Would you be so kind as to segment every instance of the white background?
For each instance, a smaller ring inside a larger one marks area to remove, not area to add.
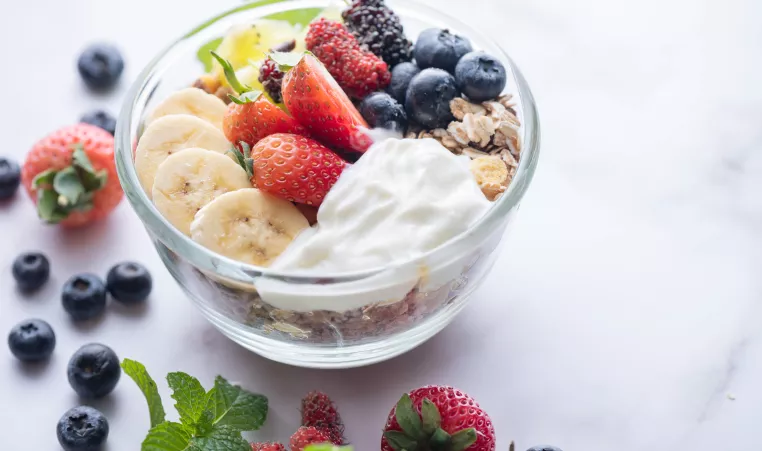
[[[466,311],[442,334],[405,356],[368,368],[343,371],[302,370],[266,361],[228,341],[202,319],[162,267],[134,213],[125,201],[107,223],[69,234],[40,224],[25,196],[0,207],[0,332],[29,316],[47,319],[58,333],[58,348],[48,365],[29,369],[18,364],[6,350],[0,350],[0,419],[3,450],[59,450],[54,431],[58,417],[79,401],[66,382],[65,365],[74,350],[88,341],[106,342],[121,356],[143,361],[157,378],[177,369],[196,375],[208,387],[217,373],[270,397],[269,423],[255,438],[286,440],[298,423],[298,399],[316,387],[335,397],[346,419],[348,435],[359,451],[377,450],[384,419],[401,392],[426,383],[453,384],[472,394],[493,417],[501,451],[515,438],[520,451],[540,442],[556,443],[566,451],[707,450],[738,451],[761,450],[762,380],[762,286],[760,281],[762,206],[762,64],[762,6],[754,0],[640,0],[636,1],[562,0],[427,1],[488,31],[508,49],[523,70],[537,97],[543,124],[543,148],[539,169],[497,266]],[[0,40],[4,43],[0,79],[0,153],[21,159],[35,140],[97,106],[116,111],[128,84],[159,47],[233,1],[162,0],[14,2],[0,14]],[[144,262],[155,274],[156,288],[145,311],[129,312],[112,305],[102,321],[85,328],[72,326],[59,304],[59,287],[73,272],[92,271],[104,275],[110,265],[128,258]],[[111,396],[94,404],[109,416],[111,427],[108,451],[136,451],[149,426],[146,408],[137,388],[125,377]],[[127,67],[123,83],[115,94],[97,97],[86,93],[75,70],[75,58],[85,45],[98,39],[114,42],[125,52]],[[14,255],[40,248],[52,258],[53,278],[43,291],[27,299],[16,294],[9,270]],[[166,386],[160,382],[167,409],[172,410]]]

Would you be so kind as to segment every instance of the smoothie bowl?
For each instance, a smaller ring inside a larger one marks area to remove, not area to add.
[[[532,177],[539,152],[539,123],[531,93],[518,69],[499,46],[470,27],[431,8],[408,1],[367,1],[336,5],[325,0],[282,1],[264,0],[228,10],[194,29],[154,58],[130,91],[116,131],[117,165],[122,186],[170,272],[211,323],[235,342],[272,360],[305,367],[338,368],[371,364],[409,351],[443,329],[459,312],[493,266],[501,240]]]

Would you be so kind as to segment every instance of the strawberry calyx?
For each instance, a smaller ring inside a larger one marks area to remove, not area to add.
[[[273,60],[281,71],[285,73],[297,65],[305,55],[315,56],[312,52],[308,51],[298,52],[276,52],[267,53],[267,57]]]
[[[441,428],[442,419],[438,409],[434,403],[427,398],[422,399],[421,414],[417,413],[409,394],[404,394],[395,407],[395,417],[402,431],[385,431],[384,436],[391,447],[396,451],[464,451],[476,442],[477,438],[476,430],[472,428],[462,429],[451,434]]]
[[[262,91],[256,90],[241,82],[236,76],[235,71],[230,62],[219,56],[215,51],[210,51],[211,55],[216,59],[223,69],[224,75],[230,86],[239,95],[228,94],[229,99],[233,102],[239,105],[255,102],[263,93]]]
[[[50,169],[37,174],[31,183],[37,193],[37,208],[39,217],[49,223],[54,224],[66,219],[73,211],[84,212],[93,209],[93,200],[95,193],[105,186],[108,178],[107,170],[96,171],[81,144],[75,144],[73,148],[71,165],[60,170]]]
[[[251,146],[245,142],[241,141],[239,144],[240,148],[235,146],[227,152],[232,155],[235,159],[236,163],[244,169],[250,179],[253,177],[253,165],[254,161],[251,157]]]

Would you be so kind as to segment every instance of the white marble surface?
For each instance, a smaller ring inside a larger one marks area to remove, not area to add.
[[[566,451],[714,450],[731,451],[762,450],[759,419],[762,415],[762,315],[762,285],[757,273],[762,262],[762,196],[762,82],[762,4],[755,0],[577,0],[498,0],[466,2],[426,0],[481,26],[502,41],[521,67],[535,92],[543,123],[543,153],[537,175],[493,274],[474,296],[473,304],[443,333],[407,355],[373,367],[346,371],[303,370],[265,361],[226,340],[200,317],[163,269],[135,215],[125,202],[106,224],[71,234],[39,225],[26,198],[0,207],[0,331],[29,316],[43,317],[54,325],[60,341],[50,365],[29,370],[18,365],[6,350],[0,351],[0,418],[3,449],[58,449],[53,428],[59,416],[78,401],[66,382],[65,365],[73,350],[87,341],[105,341],[121,355],[142,360],[156,376],[182,369],[209,384],[218,373],[271,397],[270,419],[257,438],[285,440],[298,422],[297,401],[304,392],[317,387],[336,397],[347,421],[348,435],[360,451],[376,450],[385,415],[401,392],[424,383],[456,384],[479,399],[495,421],[500,451],[514,438],[522,450],[540,442],[556,443]],[[0,39],[5,43],[0,81],[1,153],[21,158],[35,139],[98,105],[116,109],[125,90],[100,98],[85,94],[74,68],[74,58],[86,43],[100,38],[116,42],[126,51],[128,82],[162,44],[232,1],[160,0],[16,2],[0,14]],[[146,262],[156,276],[157,286],[146,311],[135,314],[112,307],[101,323],[84,329],[70,325],[58,302],[58,287],[71,273],[88,270],[103,273],[110,264],[127,258]],[[126,378],[107,400],[95,403],[112,421],[108,451],[135,451],[147,429],[146,406]],[[29,299],[14,293],[9,264],[17,252],[37,248],[51,255],[54,278],[43,292]]]

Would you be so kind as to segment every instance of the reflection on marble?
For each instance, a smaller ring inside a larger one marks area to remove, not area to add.
[[[762,412],[762,390],[756,385],[762,376],[762,283],[756,274],[762,262],[762,152],[762,27],[762,3],[754,0],[624,0],[526,0],[427,1],[480,26],[501,41],[522,68],[536,95],[543,123],[543,147],[539,170],[493,274],[474,296],[473,305],[441,335],[407,355],[373,367],[346,371],[299,370],[266,361],[230,343],[201,319],[164,271],[136,217],[125,204],[106,225],[68,234],[38,225],[26,200],[0,206],[0,235],[4,240],[0,271],[0,331],[29,316],[43,317],[53,324],[60,338],[54,359],[43,370],[23,371],[6,352],[0,352],[0,398],[9,409],[0,410],[0,423],[17,432],[3,439],[14,449],[57,449],[53,428],[57,418],[77,401],[67,385],[64,368],[69,356],[82,342],[101,341],[113,345],[119,354],[143,360],[157,376],[179,369],[197,375],[207,385],[219,373],[271,397],[271,419],[257,438],[286,440],[298,421],[298,398],[311,388],[321,388],[336,397],[348,422],[348,434],[359,451],[376,450],[384,418],[401,391],[430,382],[457,385],[480,399],[496,424],[501,451],[515,438],[521,450],[541,442],[555,443],[566,451],[715,450],[762,450],[758,422]],[[156,47],[223,6],[218,1],[45,2],[19,3],[0,17],[0,38],[15,43],[4,55],[14,66],[0,72],[2,95],[3,153],[20,157],[37,137],[93,107],[107,105],[115,111],[126,84],[113,97],[86,96],[73,69],[74,56],[87,41],[106,39],[119,43],[126,53],[129,79],[149,60]],[[78,329],[68,322],[58,302],[58,286],[76,269],[104,272],[107,265],[130,258],[147,262],[159,280],[149,308],[142,316],[113,310],[94,328]],[[135,451],[147,427],[146,406],[126,379],[103,407],[112,422],[109,451]],[[12,255],[34,247],[53,256],[54,279],[43,292],[27,300],[15,293],[8,271]],[[24,84],[45,88],[45,108],[31,98]],[[79,17],[76,28],[61,17]]]

